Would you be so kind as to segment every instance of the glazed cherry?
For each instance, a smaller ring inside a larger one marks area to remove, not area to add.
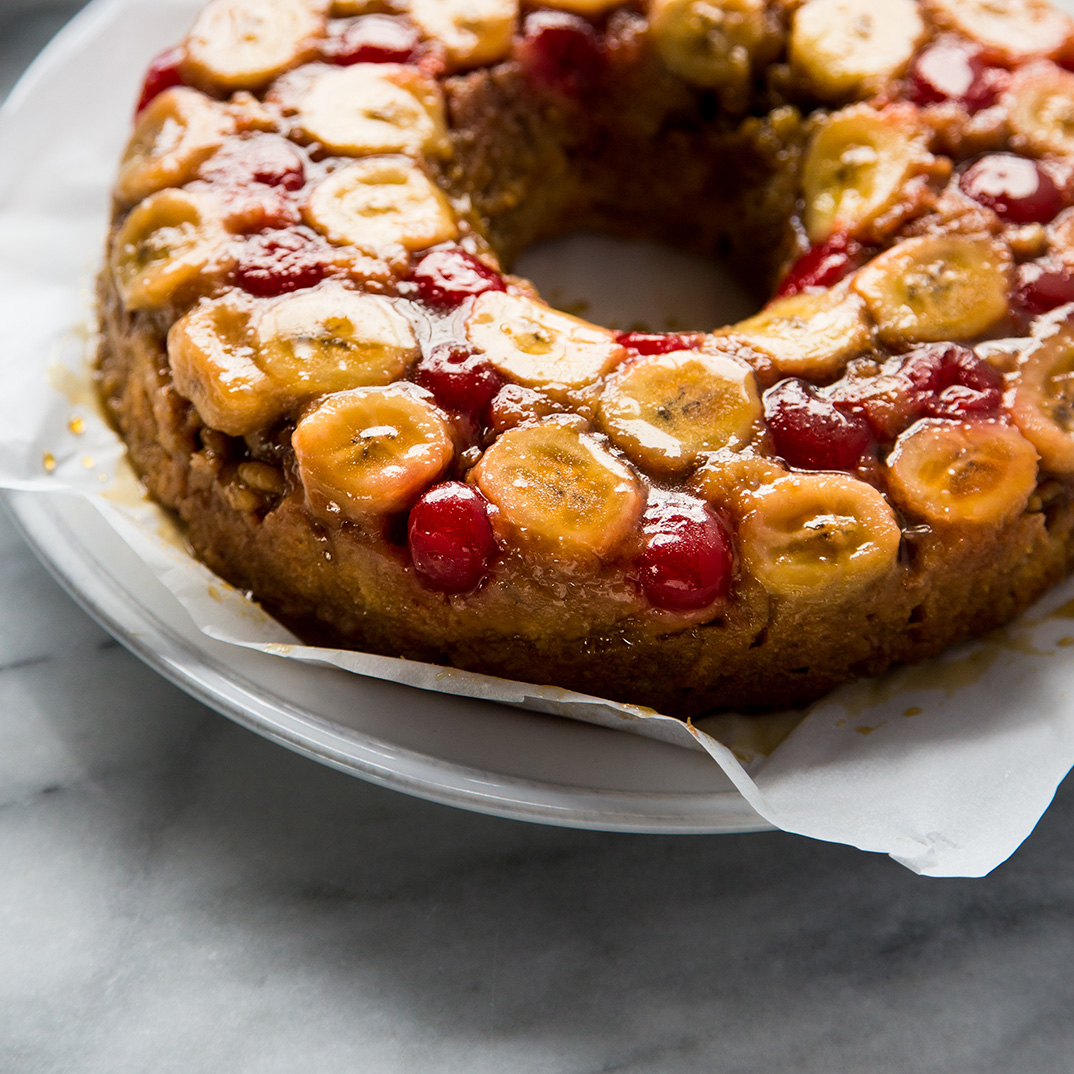
[[[438,404],[446,409],[476,417],[484,411],[504,383],[503,378],[481,355],[462,344],[449,342],[438,345],[420,359],[414,370],[414,381],[432,392]]]
[[[837,233],[824,242],[812,247],[800,256],[787,272],[780,283],[776,297],[788,297],[815,287],[827,287],[833,285],[864,262],[864,247],[845,233]]]
[[[691,345],[681,336],[674,334],[646,333],[637,332],[621,332],[616,334],[616,340],[620,345],[629,349],[640,355],[656,355],[691,349]]]
[[[426,491],[411,510],[407,527],[408,546],[415,572],[429,587],[444,593],[462,593],[476,588],[486,577],[496,546],[485,500],[477,490],[460,482],[445,482]]]
[[[900,370],[900,376],[909,382],[908,393],[914,412],[919,416],[954,418],[995,413],[1001,406],[1003,382],[1000,373],[966,347],[949,343],[920,345],[907,355]]]
[[[159,53],[151,62],[145,76],[135,114],[141,113],[155,97],[166,90],[183,84],[180,67],[184,52],[179,48],[170,48]]]
[[[295,145],[277,135],[260,133],[229,143],[216,153],[201,169],[200,175],[228,187],[245,188],[252,182],[293,192],[305,186],[305,158]]]
[[[1038,316],[1074,301],[1074,268],[1057,263],[1043,262],[1034,262],[1020,266],[1019,281],[1014,295],[1015,304],[1028,316]]]
[[[580,17],[560,11],[540,11],[528,15],[523,25],[523,35],[517,47],[517,58],[530,81],[540,87],[553,90],[569,97],[578,97],[598,84],[604,71],[605,57],[601,42],[592,25]]]
[[[959,104],[972,114],[995,104],[1002,89],[1004,77],[1001,71],[987,66],[979,52],[959,43],[951,42],[940,42],[924,50],[916,57],[910,72],[913,99],[919,104],[925,105],[953,101]]]
[[[728,594],[732,577],[733,557],[731,540],[722,524],[701,501],[681,495],[649,508],[643,523],[645,546],[637,561],[641,590],[655,608],[682,612],[702,609]]]
[[[792,466],[803,469],[853,471],[871,450],[873,442],[872,432],[866,419],[858,413],[846,413],[829,400],[819,396],[801,380],[789,379],[781,382],[765,393],[764,401],[766,423],[776,452]]]
[[[234,274],[236,284],[251,294],[260,297],[272,297],[314,286],[326,276],[326,270],[319,244],[315,237],[303,229],[289,229],[258,234],[247,239]]]
[[[390,62],[405,63],[413,59],[420,43],[420,38],[416,30],[397,18],[384,15],[372,14],[358,18],[347,26],[341,35],[325,46],[325,57],[342,66],[370,62]]]
[[[475,257],[458,248],[435,250],[425,255],[411,271],[409,279],[416,287],[420,298],[426,305],[445,310],[455,308],[467,299],[488,291],[505,291],[505,284],[501,276]]]
[[[980,158],[960,176],[959,185],[962,191],[979,203],[991,209],[1004,220],[1020,224],[1049,222],[1064,208],[1064,197],[1059,187],[1038,162],[1010,153],[993,153]]]

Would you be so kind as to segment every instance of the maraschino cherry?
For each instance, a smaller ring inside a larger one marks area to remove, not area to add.
[[[420,43],[420,38],[416,30],[398,18],[380,14],[369,14],[356,19],[346,27],[341,35],[327,44],[324,51],[327,58],[340,65],[350,65],[360,63],[405,63],[413,59]]]
[[[824,242],[813,246],[800,256],[785,274],[778,288],[776,297],[788,297],[813,288],[829,287],[863,264],[865,257],[864,246],[843,232],[838,232]]]
[[[517,46],[517,57],[525,73],[532,83],[573,98],[579,97],[598,83],[604,70],[605,56],[600,40],[592,25],[576,15],[561,11],[545,11],[533,12],[525,18],[522,37]]]
[[[446,409],[478,418],[505,382],[502,377],[483,356],[461,343],[447,342],[436,346],[419,360],[414,370],[414,381],[434,394],[438,404]]]
[[[234,274],[236,284],[251,294],[260,297],[274,297],[297,290],[312,287],[321,281],[326,274],[321,248],[316,238],[304,229],[295,228],[257,234],[250,237],[245,244]]]
[[[792,466],[803,469],[819,470],[853,471],[871,450],[873,437],[867,420],[861,414],[844,412],[799,379],[788,379],[777,384],[765,394],[764,402],[766,422],[776,452]]]
[[[444,310],[455,308],[468,298],[490,291],[504,291],[506,287],[502,277],[474,256],[459,248],[447,248],[430,251],[414,266],[408,278],[416,287],[420,299],[431,307]]]
[[[959,178],[960,189],[974,200],[992,210],[1003,219],[1017,224],[1044,223],[1053,219],[1064,208],[1064,197],[1058,185],[1038,162],[1010,153],[993,153],[982,157],[969,167]]]
[[[408,545],[415,572],[431,588],[444,593],[462,593],[475,589],[486,577],[489,565],[497,549],[485,499],[476,489],[461,482],[452,481],[439,484],[426,491],[410,511],[407,529]]]
[[[956,41],[942,41],[928,47],[917,56],[910,70],[912,96],[916,103],[926,105],[954,101],[973,114],[995,104],[1005,82],[1005,73],[986,64],[979,50]]]
[[[641,589],[651,605],[664,610],[683,612],[699,610],[726,596],[730,588],[733,564],[733,554],[731,540],[722,524],[705,504],[691,497],[677,496],[650,507],[643,522],[645,546],[637,561]]]
[[[174,47],[163,51],[153,58],[146,72],[136,109],[136,115],[141,113],[155,97],[166,90],[182,84],[181,64],[183,57],[182,49]]]

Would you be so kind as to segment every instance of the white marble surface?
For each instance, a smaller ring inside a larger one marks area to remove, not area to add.
[[[833,1074],[1069,1074],[1074,1067],[1074,861],[1070,852],[1074,789],[1068,782],[1033,836],[1010,862],[984,881],[928,881],[881,859],[780,834],[713,837],[622,836],[556,830],[477,816],[412,800],[318,766],[237,728],[168,685],[120,648],[57,588],[0,512],[0,1073],[5,1074],[201,1074],[206,1071],[458,1074]],[[0,21],[0,95],[65,14],[43,9]]]

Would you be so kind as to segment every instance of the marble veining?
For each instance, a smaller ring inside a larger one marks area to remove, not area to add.
[[[1012,860],[983,881],[919,879],[885,859],[780,833],[718,837],[627,836],[553,829],[469,814],[387,792],[298,757],[233,725],[169,685],[114,642],[58,589],[0,511],[0,1073],[5,1074],[201,1074],[212,1071],[390,1074],[918,1074],[1069,1074],[1074,1067],[1074,855],[1074,788],[1065,785],[1033,836]],[[48,11],[0,20],[0,94],[62,16]]]

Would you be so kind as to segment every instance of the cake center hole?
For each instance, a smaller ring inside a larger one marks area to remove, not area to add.
[[[709,331],[743,319],[759,311],[758,301],[737,278],[728,264],[687,253],[655,241],[626,239],[592,232],[572,232],[532,246],[514,263],[513,271],[533,281],[546,301],[559,309],[613,329],[629,331]]]

